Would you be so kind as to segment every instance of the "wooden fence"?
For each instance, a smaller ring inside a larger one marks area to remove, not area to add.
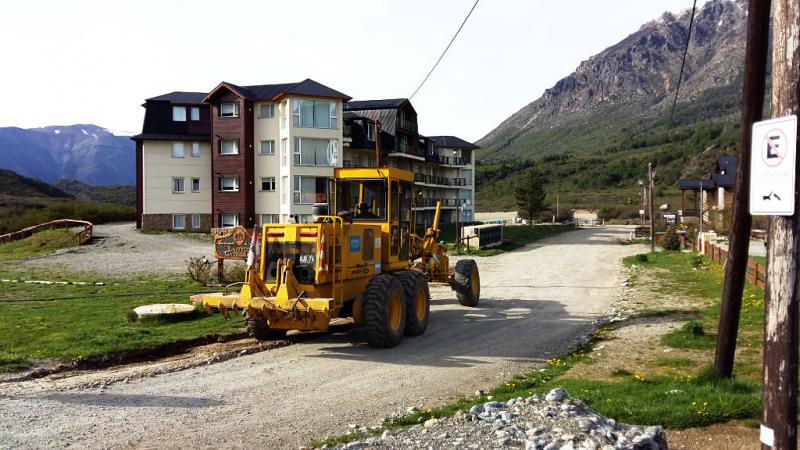
[[[91,239],[93,235],[93,224],[87,221],[68,219],[60,219],[32,226],[14,232],[0,235],[0,244],[3,244],[28,237],[39,231],[58,229],[63,227],[66,231],[72,226],[81,226],[84,228],[75,233],[76,239],[76,245],[81,245]]]
[[[745,278],[753,283],[756,287],[765,288],[765,266],[751,259],[748,259],[747,270]],[[721,265],[725,264],[729,252],[725,249],[711,242],[704,242],[704,255],[714,261]]]

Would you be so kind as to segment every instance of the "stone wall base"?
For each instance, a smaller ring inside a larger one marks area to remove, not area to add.
[[[142,214],[142,230],[149,230],[171,231],[188,232],[196,232],[209,233],[212,226],[212,214],[200,214],[200,228],[192,228],[192,214],[185,214],[185,229],[173,229],[173,214]]]

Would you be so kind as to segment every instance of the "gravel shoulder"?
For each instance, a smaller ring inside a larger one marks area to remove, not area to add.
[[[432,310],[429,328],[423,336],[406,339],[397,347],[385,351],[365,345],[357,329],[345,327],[304,342],[207,364],[189,365],[184,370],[156,372],[148,376],[126,378],[116,372],[113,378],[122,382],[91,384],[84,381],[97,378],[99,372],[58,376],[22,382],[0,384],[0,437],[5,447],[33,448],[78,446],[92,448],[185,447],[189,442],[196,448],[295,448],[313,439],[342,433],[352,423],[371,425],[410,406],[431,407],[492,386],[577,345],[611,307],[612,297],[622,280],[620,257],[641,252],[641,247],[618,244],[630,231],[622,226],[579,230],[550,238],[517,251],[488,258],[476,258],[482,278],[482,298],[479,308],[461,308],[448,288],[432,288]],[[136,259],[154,269],[159,264],[142,258],[148,245],[165,245],[175,264],[197,248],[210,248],[206,243],[166,236],[175,243],[164,244],[164,236],[139,235],[143,241],[124,258],[132,265]],[[105,258],[102,248],[90,254]],[[57,255],[48,262],[61,262]]]
[[[22,263],[27,267],[39,269],[60,269],[67,272],[108,275],[183,273],[186,271],[186,260],[191,257],[205,256],[213,260],[212,241],[172,235],[168,233],[160,234],[145,234],[136,230],[133,222],[94,225],[94,240],[91,244],[56,252],[52,254],[27,260]]]

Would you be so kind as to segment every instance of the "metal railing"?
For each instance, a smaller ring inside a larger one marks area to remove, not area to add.
[[[465,178],[453,178],[431,175],[417,173],[415,176],[415,182],[428,184],[432,184],[446,186],[467,186],[469,181]]]

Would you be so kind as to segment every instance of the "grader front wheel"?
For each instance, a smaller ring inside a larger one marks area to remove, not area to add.
[[[423,334],[427,326],[430,310],[430,295],[427,281],[423,275],[416,272],[405,271],[397,273],[397,277],[401,284],[405,295],[406,307],[406,314],[405,335],[410,336],[418,336]]]
[[[477,306],[480,298],[480,279],[477,265],[474,260],[469,259],[465,259],[457,262],[454,273],[454,281],[453,288],[456,292],[459,303],[464,306],[474,307]]]
[[[245,324],[248,335],[258,340],[280,339],[286,336],[286,330],[272,329],[269,327],[266,317],[257,311],[247,311],[245,314]]]
[[[362,315],[368,343],[374,347],[388,348],[396,346],[402,338],[406,321],[406,315],[405,298],[402,287],[397,278],[390,275],[379,275],[370,280],[363,295]]]

